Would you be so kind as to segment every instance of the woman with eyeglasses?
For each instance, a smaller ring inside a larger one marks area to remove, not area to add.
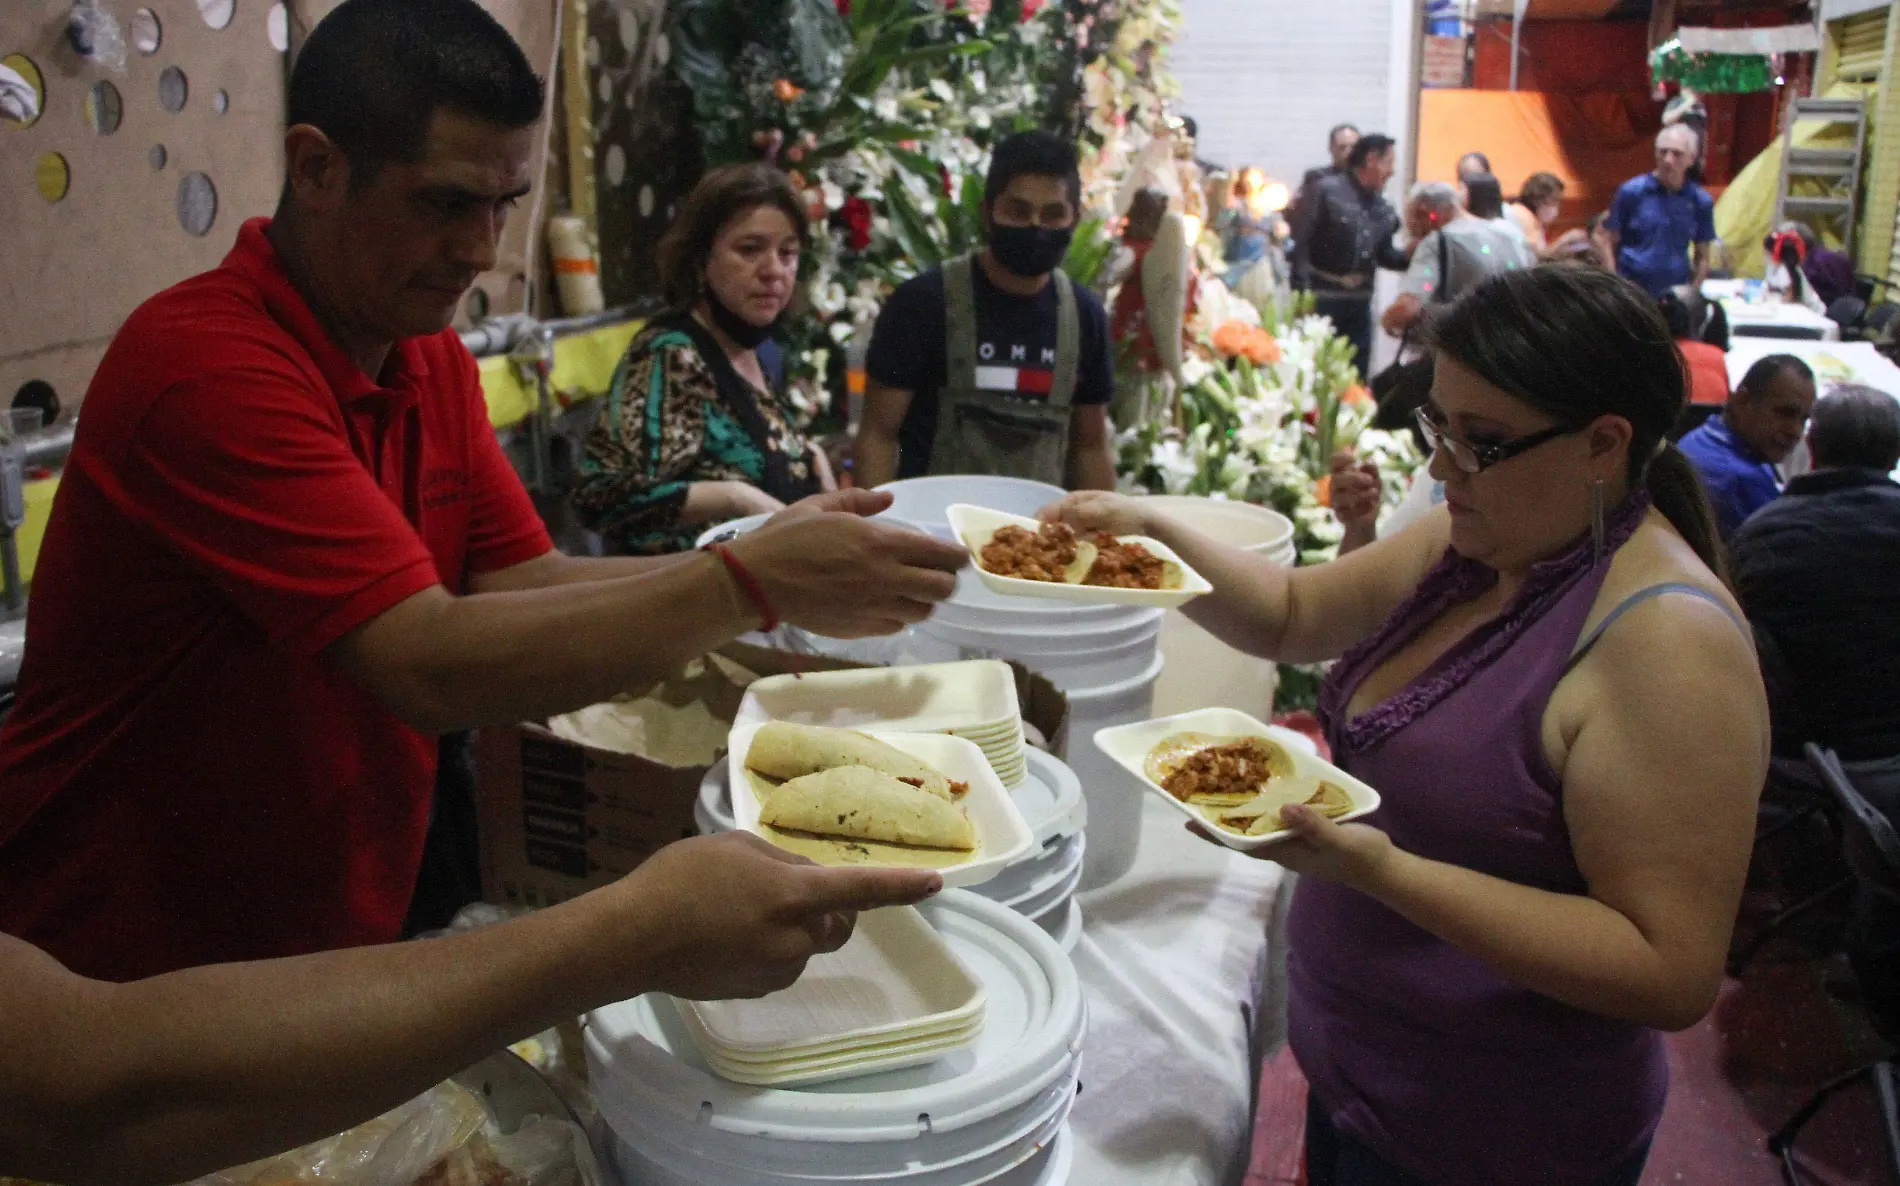
[[[1320,703],[1335,762],[1382,792],[1381,810],[1342,826],[1297,806],[1282,812],[1294,835],[1258,853],[1303,875],[1291,911],[1289,1039],[1309,1081],[1308,1166],[1312,1186],[1619,1186],[1637,1183],[1668,1086],[1660,1031],[1692,1026],[1713,1003],[1745,874],[1768,751],[1767,709],[1748,632],[1723,580],[1712,516],[1688,461],[1665,439],[1685,401],[1682,365],[1654,304],[1640,289],[1599,269],[1555,263],[1490,278],[1434,319],[1435,383],[1420,420],[1447,503],[1413,526],[1328,565],[1293,570],[1211,540],[1126,497],[1078,493],[1044,512],[1082,529],[1153,535],[1173,547],[1216,587],[1185,610],[1234,647],[1287,662],[1334,659]]]

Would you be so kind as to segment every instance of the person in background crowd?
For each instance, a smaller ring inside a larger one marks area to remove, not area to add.
[[[1267,256],[1280,218],[1276,212],[1255,210],[1266,184],[1264,173],[1257,167],[1249,166],[1240,170],[1233,182],[1232,201],[1217,217],[1211,227],[1221,237],[1223,261],[1233,266],[1230,275],[1238,274]]]
[[[1117,348],[1131,352],[1135,366],[1145,374],[1157,374],[1163,369],[1147,316],[1146,290],[1142,281],[1142,268],[1169,207],[1169,196],[1159,188],[1149,187],[1137,192],[1125,220],[1123,239],[1134,258],[1117,293],[1110,323],[1110,336]],[[1194,313],[1199,279],[1190,268],[1183,320]]]
[[[1059,270],[1079,216],[1080,178],[1075,147],[1046,132],[1032,130],[1007,137],[994,148],[982,202],[989,245],[980,253],[953,261],[908,280],[891,294],[879,315],[867,358],[868,391],[855,449],[856,480],[860,487],[929,474],[992,474],[1033,479],[1073,489],[1113,489],[1115,482],[1113,443],[1106,410],[1114,391],[1108,316],[1099,299]]]
[[[1802,269],[1807,279],[1813,286],[1815,294],[1825,306],[1830,306],[1841,297],[1855,295],[1856,285],[1853,261],[1845,253],[1828,248],[1823,244],[1810,226],[1804,222],[1794,221],[1789,224],[1802,239],[1806,250]]]
[[[796,289],[800,256],[808,239],[807,213],[786,176],[768,165],[745,164],[714,170],[697,183],[659,246],[660,281],[671,310],[647,323],[632,341],[613,378],[604,414],[589,433],[571,503],[581,524],[601,534],[615,553],[656,554],[689,550],[704,525],[777,510],[808,495],[837,488],[823,452],[799,433],[783,389],[783,359],[772,337]]]
[[[1723,539],[1727,540],[1746,519],[1777,496],[1781,483],[1776,467],[1800,444],[1817,393],[1813,374],[1806,363],[1791,354],[1767,355],[1750,367],[1720,413],[1682,437],[1678,444],[1700,472]]]
[[[1785,222],[1763,240],[1765,273],[1764,287],[1779,300],[1801,305],[1818,314],[1827,315],[1827,303],[1822,300],[1806,277],[1804,269],[1809,249],[1807,238],[1802,235],[1801,228],[1792,222]]]
[[[1582,228],[1571,228],[1553,242],[1549,240],[1547,228],[1560,216],[1565,187],[1564,182],[1553,173],[1539,171],[1528,177],[1507,211],[1540,260],[1567,259],[1589,249],[1589,232]]]
[[[1410,255],[1393,241],[1401,220],[1381,193],[1395,170],[1394,141],[1375,132],[1356,141],[1343,172],[1323,177],[1297,212],[1294,223],[1293,286],[1314,291],[1317,312],[1330,318],[1338,332],[1354,345],[1355,362],[1362,375],[1369,373],[1372,339],[1371,302],[1375,269],[1404,270],[1410,263]]]
[[[476,366],[449,323],[470,284],[491,267],[509,208],[528,190],[543,86],[508,33],[473,0],[344,0],[310,32],[288,81],[284,190],[275,217],[244,223],[224,264],[145,301],[120,328],[91,385],[41,551],[16,705],[0,731],[0,930],[42,949],[79,976],[124,982],[198,965],[295,955],[397,939],[413,894],[430,807],[439,733],[564,713],[661,680],[691,659],[780,617],[829,636],[884,634],[921,619],[953,590],[964,549],[863,519],[891,502],[864,490],[810,500],[719,552],[664,558],[568,558],[557,552],[490,427]],[[720,876],[713,861],[692,878],[703,885]]]
[[[1416,184],[1407,207],[1407,228],[1415,243],[1400,294],[1382,316],[1382,326],[1389,334],[1404,335],[1422,325],[1430,306],[1453,303],[1488,277],[1529,266],[1535,261],[1517,232],[1477,218],[1460,207],[1454,187],[1438,181]],[[1349,449],[1334,455],[1329,493],[1331,508],[1343,530],[1340,554],[1346,554],[1374,541],[1382,527],[1388,535],[1400,530],[1443,501],[1443,486],[1421,469],[1405,499],[1380,523],[1382,481],[1375,466],[1359,462]],[[1429,352],[1422,360],[1407,365],[1423,368],[1423,374],[1410,381],[1428,391],[1431,379]],[[1402,409],[1388,406],[1382,397],[1380,416],[1411,415],[1417,405]]]
[[[1466,153],[1458,159],[1455,170],[1459,185],[1464,186],[1474,177],[1492,175],[1493,171],[1487,155],[1475,150]]]
[[[1807,438],[1814,469],[1790,480],[1784,492],[1741,525],[1729,542],[1734,589],[1761,639],[1772,712],[1777,777],[1810,794],[1824,794],[1803,758],[1802,745],[1813,741],[1835,752],[1854,786],[1900,828],[1900,486],[1890,476],[1900,460],[1900,404],[1884,392],[1861,386],[1836,386],[1814,406]],[[1847,945],[1859,974],[1871,963],[1890,974],[1900,955],[1900,909],[1869,894],[1858,899]],[[1866,986],[1895,983],[1891,974],[1865,976]]]
[[[1534,264],[1535,256],[1531,250],[1529,241],[1513,219],[1506,215],[1502,187],[1495,177],[1487,173],[1468,176],[1462,188],[1465,209],[1474,219],[1487,223],[1505,232],[1518,246],[1514,256],[1522,256]]]
[[[1290,1043],[1308,1082],[1307,1171],[1315,1186],[1457,1183],[1463,1186],[1636,1186],[1665,1101],[1669,1069],[1659,1030],[1693,1026],[1715,1001],[1749,859],[1768,753],[1768,712],[1746,626],[1719,575],[1721,546],[1690,465],[1666,440],[1685,397],[1676,351],[1649,298],[1596,268],[1551,265],[1492,276],[1435,320],[1436,386],[1421,425],[1435,444],[1431,472],[1446,484],[1447,509],[1333,563],[1293,569],[1202,535],[1138,498],[1075,494],[1043,513],[1078,528],[1158,537],[1214,585],[1184,611],[1232,647],[1283,663],[1333,660],[1319,705],[1335,763],[1381,790],[1382,808],[1361,823],[1338,824],[1301,805],[1281,810],[1293,836],[1256,852],[1299,873],[1288,945]]]
[[[938,891],[941,878],[923,870],[823,869],[746,834],[735,833],[668,845],[619,882],[518,919],[434,940],[185,970],[121,985],[88,981],[21,941],[0,935],[0,1182],[14,1175],[72,1186],[161,1186],[278,1153],[371,1119],[492,1052],[595,1007],[653,991],[699,1000],[759,996],[795,982],[811,955],[836,950],[851,936],[856,911],[915,902]],[[744,893],[709,893],[708,886],[744,887]]]
[[[1443,182],[1427,182],[1416,185],[1407,206],[1406,225],[1414,245],[1399,297],[1383,312],[1382,328],[1396,337],[1420,324],[1430,304],[1451,303],[1492,275],[1533,265],[1534,261],[1517,229],[1459,206],[1455,189]],[[1474,195],[1485,196],[1485,181],[1495,191],[1495,178],[1474,178]]]
[[[1601,264],[1642,287],[1655,298],[1674,286],[1689,283],[1699,288],[1708,275],[1710,246],[1715,238],[1712,197],[1687,175],[1698,154],[1699,140],[1692,128],[1679,124],[1666,127],[1655,138],[1655,169],[1621,185],[1595,237]]]
[[[1288,220],[1295,220],[1299,209],[1314,192],[1320,180],[1345,171],[1347,159],[1361,135],[1360,130],[1352,123],[1340,123],[1329,131],[1327,140],[1329,164],[1308,169],[1303,175],[1300,186],[1287,211]]]
[[[1720,408],[1729,401],[1730,391],[1725,350],[1703,340],[1702,336],[1710,314],[1710,305],[1698,290],[1684,284],[1666,292],[1657,300],[1660,309],[1687,367],[1691,415],[1698,408]]]

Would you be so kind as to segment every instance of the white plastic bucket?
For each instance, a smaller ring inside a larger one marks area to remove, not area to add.
[[[894,503],[887,513],[919,525],[942,538],[951,538],[946,509],[952,504],[963,503],[1024,516],[1035,516],[1039,510],[1063,498],[1066,493],[1061,487],[1018,478],[977,475],[943,475],[893,481],[875,488],[893,495]]]
[[[1271,714],[1278,679],[1275,663],[1230,648],[1178,610],[1168,611],[1159,636],[1159,651],[1169,659],[1167,671],[1155,687],[1154,715],[1165,716],[1212,707],[1235,708],[1265,721]],[[1261,554],[1283,565],[1294,563],[1293,521],[1272,509],[1248,503],[1187,496],[1149,496],[1145,501],[1198,531],[1239,548]]]
[[[1157,655],[1146,670],[1134,678],[1104,686],[1068,692],[1070,711],[1067,761],[1081,781],[1088,812],[1087,839],[1080,888],[1086,890],[1104,885],[1127,873],[1136,859],[1140,837],[1143,789],[1137,780],[1091,743],[1095,732],[1104,727],[1141,721],[1153,717],[1153,690],[1166,665],[1165,656]]]
[[[956,658],[1002,657],[1016,660],[1050,680],[1059,690],[1069,693],[1121,682],[1139,675],[1151,666],[1157,653],[1163,617],[1162,611],[1149,609],[1131,621],[1100,627],[1075,627],[1065,630],[977,628],[931,619],[913,628],[917,639],[938,641],[954,649]]]

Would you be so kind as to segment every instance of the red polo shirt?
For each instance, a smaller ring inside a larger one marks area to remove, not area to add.
[[[551,541],[489,427],[474,362],[452,331],[398,343],[380,379],[367,378],[330,339],[288,279],[259,219],[246,224],[223,265],[151,298],[121,328],[90,386],[36,572],[17,704],[0,735],[0,929],[35,943],[82,974],[121,981],[203,963],[271,957],[396,939],[419,863],[434,775],[436,742],[403,722],[322,655],[342,634],[436,583],[459,593],[469,574],[506,568],[549,552]]]

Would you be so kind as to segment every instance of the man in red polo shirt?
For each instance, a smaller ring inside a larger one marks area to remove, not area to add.
[[[659,679],[685,660],[776,617],[838,636],[887,632],[922,617],[952,589],[962,550],[860,518],[888,501],[866,493],[794,509],[719,555],[585,561],[557,554],[489,428],[474,363],[448,325],[462,293],[489,266],[506,212],[525,191],[543,87],[510,37],[471,0],[347,0],[307,39],[290,81],[286,187],[275,219],[245,223],[225,264],[148,300],[122,327],[93,381],[38,565],[18,702],[0,737],[0,929],[42,947],[79,974],[121,981],[204,963],[270,957],[395,939],[411,895],[425,832],[438,732],[562,712]]]

